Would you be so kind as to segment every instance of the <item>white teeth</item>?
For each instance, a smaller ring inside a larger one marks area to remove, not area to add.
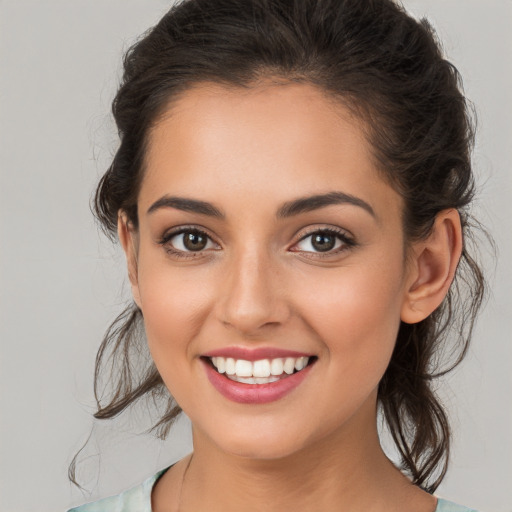
[[[295,369],[298,371],[302,370],[307,364],[307,358],[305,357],[301,357],[297,359],[295,363]]]
[[[288,373],[286,374],[291,374],[294,372],[295,366],[295,358],[286,358],[283,366],[284,372]]]
[[[226,363],[225,359],[221,357],[217,357],[215,362],[214,363],[219,373],[224,373],[226,370]]]
[[[255,377],[254,379],[256,382],[256,384],[264,384],[272,382],[275,382],[281,379],[275,376],[270,376],[268,377]]]
[[[236,375],[226,375],[229,379],[234,381],[249,384],[265,384],[273,382],[280,380],[279,378],[274,376],[266,377],[239,377]]]
[[[259,360],[254,362],[253,364],[253,368],[252,373],[254,377],[269,377],[271,373],[270,367],[270,363],[268,359],[264,359],[266,360]]]
[[[253,376],[253,366],[252,362],[244,360],[238,359],[240,360],[236,360],[235,368],[235,372],[237,376],[242,377],[249,377]]]
[[[226,373],[226,376],[232,380],[250,384],[263,384],[277,381],[281,377],[293,374],[296,371],[300,371],[306,367],[309,361],[309,357],[300,357],[296,358],[290,357],[286,358],[264,359],[252,362],[247,360],[230,358],[219,357],[211,357],[212,363],[219,373]]]
[[[277,359],[273,359],[271,362],[270,367],[270,371],[271,375],[281,375],[283,372],[283,359],[279,358]]]
[[[227,358],[225,361],[225,372],[228,374],[235,374],[235,360],[232,358]],[[220,357],[219,357],[216,359],[224,359]]]

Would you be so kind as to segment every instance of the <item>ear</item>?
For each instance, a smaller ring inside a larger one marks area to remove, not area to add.
[[[131,284],[132,294],[135,302],[139,308],[141,307],[138,283],[138,267],[137,263],[138,259],[138,240],[137,233],[127,216],[126,213],[120,210],[118,216],[118,234],[120,242],[125,254],[127,263],[128,275]]]
[[[426,239],[418,242],[413,246],[409,272],[406,287],[406,293],[401,312],[401,320],[406,323],[417,323],[429,316],[441,303],[445,297],[453,280],[462,251],[462,231],[459,213],[456,209],[442,210],[436,217],[432,231]]]

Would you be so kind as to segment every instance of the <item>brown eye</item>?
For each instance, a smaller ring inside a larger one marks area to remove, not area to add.
[[[205,232],[195,229],[183,229],[181,230],[170,234],[164,237],[160,242],[160,243],[168,248],[172,252],[186,253],[195,252],[200,252],[204,250],[213,249],[218,247]]]
[[[191,251],[198,251],[204,249],[206,246],[208,241],[207,237],[200,233],[196,232],[187,232],[183,234],[183,244],[185,248]]]
[[[326,252],[334,250],[332,249],[337,249],[344,245],[345,240],[343,240],[340,234],[331,231],[327,231],[319,230],[321,231],[316,231],[303,238],[297,245],[299,250],[305,252]]]
[[[296,252],[311,253],[312,256],[316,254],[319,255],[323,253],[326,256],[335,255],[347,249],[354,247],[356,244],[355,240],[344,231],[332,229],[319,229],[317,230],[311,231],[306,235],[296,244],[292,250]]]
[[[317,251],[322,252],[328,251],[334,248],[336,243],[336,238],[333,234],[320,232],[313,235],[311,239],[311,243],[312,247],[316,249]]]

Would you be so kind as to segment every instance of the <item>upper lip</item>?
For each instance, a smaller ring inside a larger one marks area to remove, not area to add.
[[[274,347],[267,347],[249,348],[237,346],[231,346],[218,349],[202,354],[203,357],[211,358],[212,357],[221,357],[254,361],[265,359],[270,359],[291,357],[295,358],[302,357],[311,357],[312,354],[304,352],[288,350]]]

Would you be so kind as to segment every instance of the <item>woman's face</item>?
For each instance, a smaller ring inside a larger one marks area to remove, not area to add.
[[[378,174],[360,125],[343,106],[337,105],[312,86],[296,84],[259,86],[249,91],[205,83],[186,92],[152,130],[138,206],[139,230],[128,250],[136,251],[136,269],[132,273],[134,295],[143,313],[150,351],[165,384],[193,423],[195,436],[228,453],[257,458],[279,458],[338,436],[352,436],[374,428],[377,386],[391,358],[408,284],[401,217],[402,199]]]

